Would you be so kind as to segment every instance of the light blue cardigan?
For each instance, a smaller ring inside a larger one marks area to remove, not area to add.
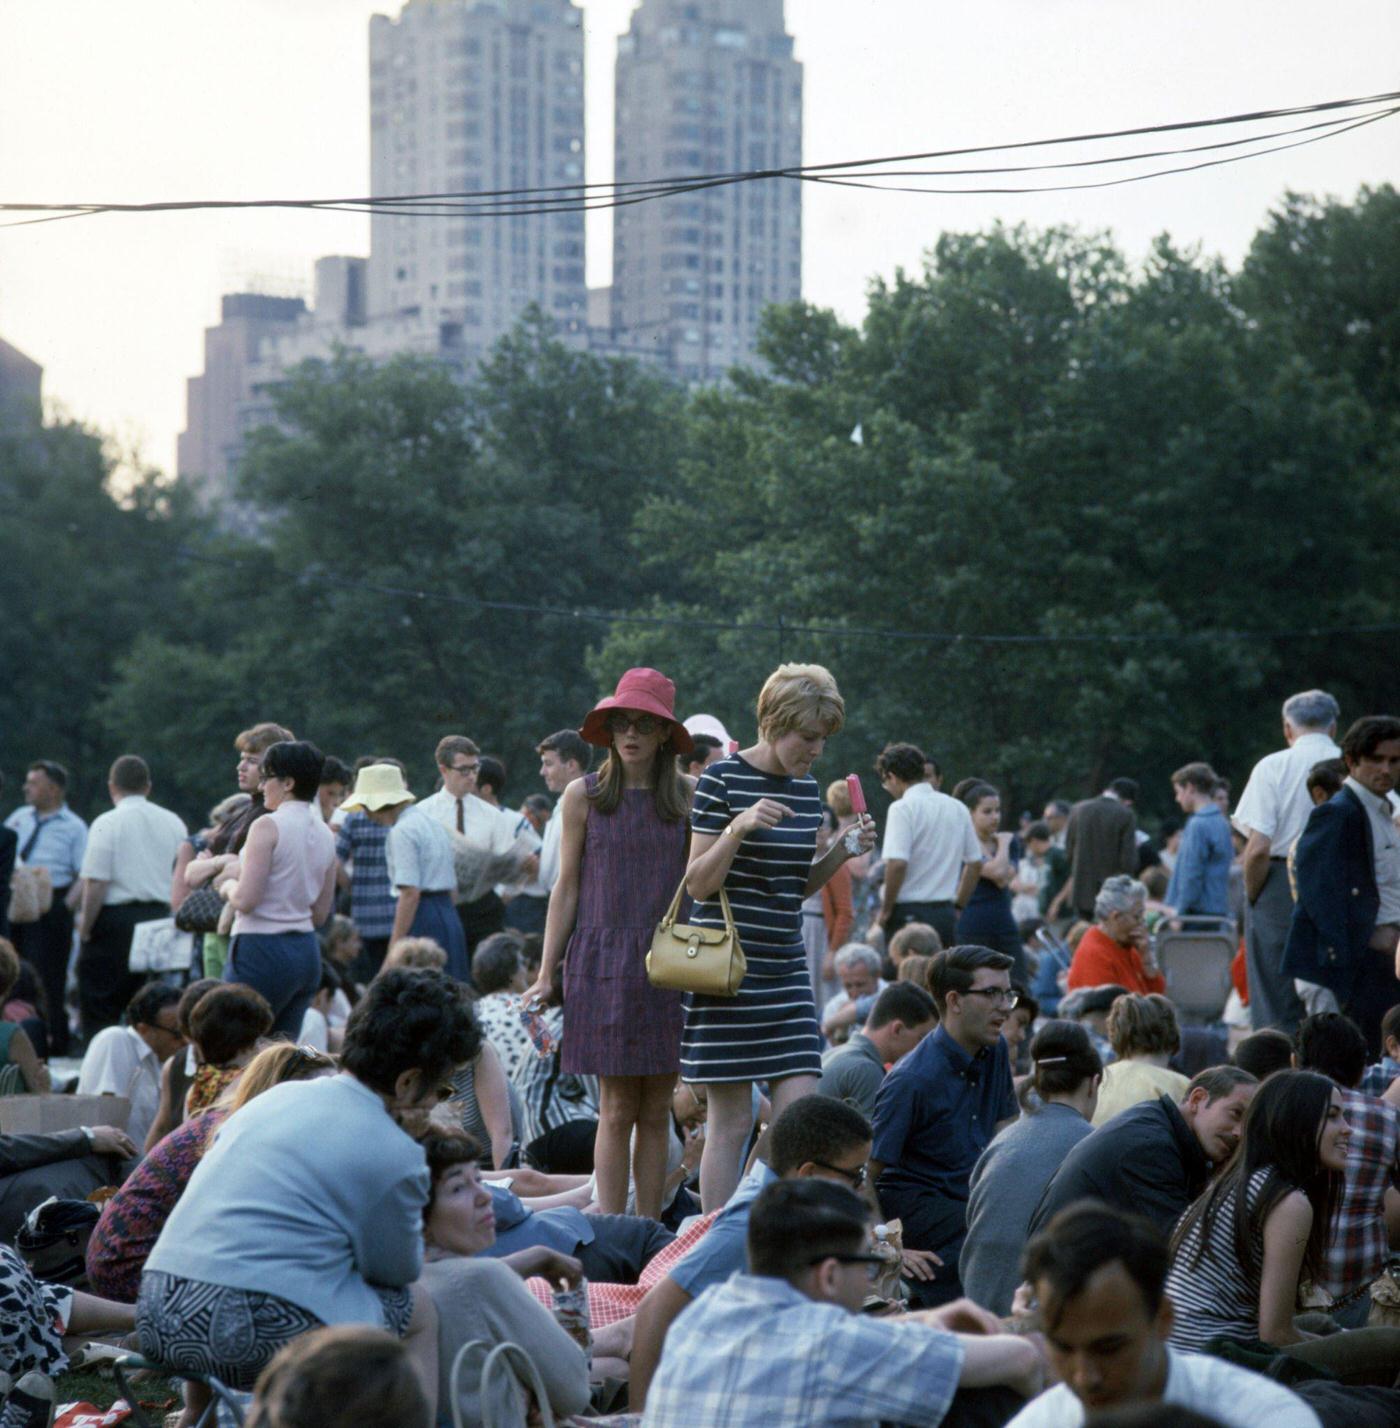
[[[269,1293],[298,1305],[326,1323],[384,1323],[380,1302],[370,1286],[403,1287],[418,1278],[423,1260],[422,1216],[430,1184],[423,1150],[391,1119],[378,1095],[346,1073],[274,1087],[243,1107],[222,1126],[165,1225],[147,1263],[147,1269],[232,1288]]]

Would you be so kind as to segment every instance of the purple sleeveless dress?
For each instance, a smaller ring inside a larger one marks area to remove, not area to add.
[[[588,804],[576,920],[563,962],[565,1007],[561,1067],[567,1073],[630,1076],[677,1073],[684,1016],[681,993],[654,988],[647,979],[645,960],[656,927],[675,892],[685,870],[686,819],[667,824],[658,816],[650,790],[624,790],[620,805],[608,816]],[[588,791],[596,787],[596,775],[588,774]]]

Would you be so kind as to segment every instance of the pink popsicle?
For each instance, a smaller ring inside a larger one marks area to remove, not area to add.
[[[867,806],[859,776],[854,773],[847,775],[847,781],[852,809],[855,814],[862,815],[867,812]]]

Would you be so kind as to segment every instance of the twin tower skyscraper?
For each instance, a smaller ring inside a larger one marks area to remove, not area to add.
[[[485,348],[507,330],[529,303],[538,303],[559,327],[599,346],[651,356],[687,382],[714,379],[751,356],[762,307],[801,295],[801,183],[792,179],[713,187],[614,209],[613,286],[590,294],[586,285],[584,215],[578,211],[483,217],[373,216],[366,296],[366,319],[458,323],[465,348]],[[559,189],[585,181],[584,14],[571,0],[409,0],[397,17],[370,21],[372,192],[376,195]],[[625,184],[688,175],[789,167],[801,163],[803,73],[785,29],[782,0],[642,0],[617,48],[614,177]]]
[[[224,294],[220,323],[204,332],[204,371],[187,382],[186,429],[178,439],[177,471],[207,497],[227,497],[250,431],[275,420],[274,395],[287,370],[345,347],[378,361],[404,351],[429,355],[466,375],[533,303],[551,318],[562,341],[600,353],[635,356],[690,384],[716,380],[753,357],[763,307],[799,298],[801,287],[801,181],[771,179],[709,187],[614,208],[612,286],[589,290],[585,274],[585,218],[580,210],[481,214],[373,212],[370,257],[324,257],[316,263],[315,303],[258,292]],[[371,191],[375,197],[552,190],[557,199],[585,181],[585,52],[582,9],[570,0],[408,0],[397,17],[375,16],[370,29]],[[791,168],[802,161],[802,70],[784,27],[783,0],[641,0],[616,56],[615,179],[627,185],[683,176]]]

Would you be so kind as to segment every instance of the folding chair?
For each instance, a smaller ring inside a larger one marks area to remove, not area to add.
[[[199,1382],[210,1390],[212,1398],[197,1420],[194,1428],[217,1428],[221,1406],[227,1413],[232,1423],[242,1428],[245,1420],[242,1399],[211,1375],[193,1374],[151,1361],[139,1355],[132,1354],[114,1361],[112,1366],[119,1392],[131,1408],[133,1428],[162,1428],[161,1424],[153,1422],[148,1413],[140,1407],[138,1396],[126,1378],[126,1373],[133,1371],[151,1371],[165,1376]]]
[[[1238,947],[1238,938],[1233,921],[1227,918],[1196,916],[1184,916],[1177,919],[1180,928],[1158,932],[1156,944],[1156,959],[1166,979],[1168,996],[1175,1004],[1181,1023],[1191,1025],[1210,1025],[1221,1020],[1232,987],[1231,968]]]

